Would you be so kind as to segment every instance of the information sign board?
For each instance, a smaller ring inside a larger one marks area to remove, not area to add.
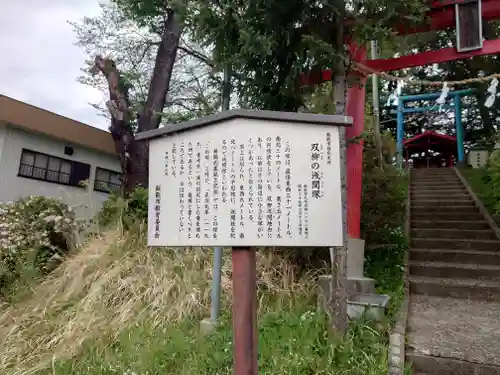
[[[335,124],[319,124],[269,120],[258,118],[233,117],[225,120],[152,139],[150,145],[149,196],[149,245],[174,247],[181,246],[229,246],[233,247],[248,246],[301,246],[343,246],[341,166],[339,135],[339,126]]]

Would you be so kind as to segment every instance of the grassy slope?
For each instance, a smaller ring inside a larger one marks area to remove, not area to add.
[[[500,218],[494,216],[494,209],[496,202],[495,198],[490,194],[492,188],[491,184],[485,181],[483,177],[487,176],[487,172],[486,168],[465,168],[460,170],[461,172],[468,182],[471,188],[482,202],[485,207],[498,223]]]
[[[188,249],[181,251],[148,249],[141,234],[121,236],[119,232],[108,232],[81,250],[34,290],[32,298],[0,311],[0,375],[39,374],[76,375],[217,374],[232,374],[230,295],[230,261],[226,259],[223,271],[223,312],[221,329],[210,337],[201,337],[198,330],[199,320],[208,315],[211,254],[207,251]],[[387,373],[387,327],[376,331],[371,323],[362,321],[352,326],[347,335],[340,340],[334,340],[326,334],[328,326],[324,315],[316,311],[315,287],[311,278],[295,280],[293,267],[269,255],[259,254],[259,307],[259,374],[330,374],[375,375]],[[383,256],[385,271],[374,265],[368,269],[387,280],[379,285],[382,291],[399,293],[397,285],[397,256]]]
[[[487,183],[482,179],[487,173],[485,168],[465,168],[460,170],[461,172],[468,182],[470,186],[485,206],[490,212],[493,207],[494,203],[489,198],[489,187]]]

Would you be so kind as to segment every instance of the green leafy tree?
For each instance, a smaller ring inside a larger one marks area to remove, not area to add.
[[[171,85],[172,69],[182,33],[191,37],[198,45],[187,54],[207,64],[215,73],[229,67],[232,73],[231,82],[240,107],[285,111],[309,110],[311,90],[305,90],[300,86],[299,75],[306,71],[316,72],[331,67],[335,73],[330,86],[325,86],[329,100],[320,99],[324,102],[335,102],[334,106],[326,106],[327,113],[343,113],[345,107],[346,75],[349,63],[344,46],[344,39],[350,38],[362,44],[371,39],[391,36],[391,28],[397,23],[413,24],[422,21],[425,8],[420,0],[410,0],[403,3],[397,0],[373,0],[355,1],[333,0],[326,2],[314,0],[293,0],[285,2],[278,0],[216,0],[203,1],[111,0],[122,13],[123,19],[154,35],[161,35],[151,75],[151,81],[137,87],[143,87],[144,97],[137,122],[138,131],[145,131],[159,126],[161,121],[159,114],[163,111]],[[131,115],[131,79],[139,76],[120,74],[113,60],[95,60],[95,64],[107,79],[112,105],[108,105],[111,116],[113,134],[113,122],[122,121],[121,129],[127,129],[126,138],[133,136],[133,119]],[[340,298],[334,302],[338,319],[333,322],[334,328],[341,331],[345,329],[345,291],[339,290]],[[142,174],[147,173],[145,147],[140,147],[138,153],[132,157],[143,173],[128,186],[147,180]],[[345,253],[338,260],[334,260],[337,286],[341,289],[340,280],[345,272]],[[351,19],[349,25],[344,27],[344,18]],[[147,51],[145,43],[140,51]]]
[[[425,8],[419,0],[402,3],[398,1],[355,1],[333,0],[325,2],[296,0],[284,2],[277,0],[265,0],[250,1],[238,0],[234,1],[205,1],[193,2],[194,11],[192,16],[193,34],[201,44],[213,47],[213,58],[217,66],[230,66],[234,74],[234,84],[240,106],[261,109],[285,111],[311,110],[316,111],[321,107],[327,113],[344,114],[345,105],[347,56],[344,46],[344,38],[352,38],[360,43],[389,34],[392,25],[406,19],[409,25],[421,21]],[[346,300],[344,284],[345,270],[345,246],[332,258],[332,290],[335,294],[331,299],[333,317],[332,324],[335,330],[344,331],[346,326]],[[324,85],[315,91],[303,90],[299,80],[300,74],[306,71],[317,72],[330,67],[334,73],[331,85]],[[346,16],[352,20],[348,28],[343,26]]]

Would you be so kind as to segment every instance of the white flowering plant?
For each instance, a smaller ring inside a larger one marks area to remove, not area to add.
[[[0,289],[4,288],[19,276],[23,269],[27,267],[45,273],[49,272],[71,248],[75,234],[78,228],[78,224],[73,209],[58,199],[38,196],[31,196],[14,202],[0,203]]]

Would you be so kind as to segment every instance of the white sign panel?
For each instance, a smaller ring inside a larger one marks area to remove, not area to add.
[[[339,132],[338,126],[317,125],[238,118],[151,140],[150,146],[149,209],[149,246],[232,246],[343,246]]]

